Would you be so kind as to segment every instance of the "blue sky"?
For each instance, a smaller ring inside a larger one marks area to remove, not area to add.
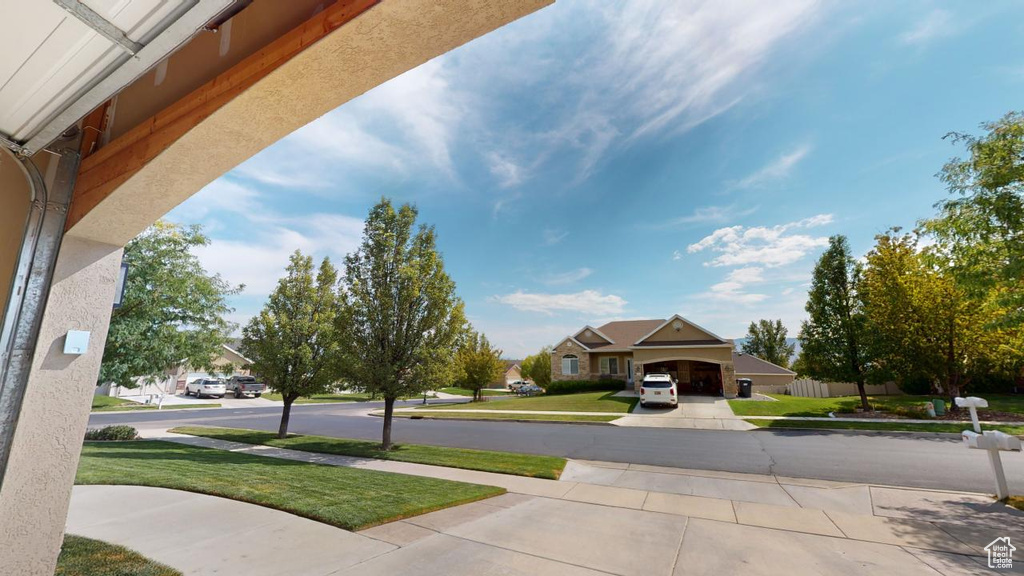
[[[560,0],[553,5],[396,78],[292,134],[205,188],[168,215],[173,222],[202,223],[214,242],[197,252],[208,269],[247,287],[234,301],[234,321],[243,323],[261,307],[295,248],[336,261],[357,245],[366,211],[382,196],[418,205],[421,221],[436,226],[441,251],[472,323],[511,357],[522,357],[584,325],[631,318],[662,318],[678,312],[724,337],[742,337],[750,320],[779,317],[797,335],[812,266],[831,234],[846,234],[858,255],[870,249],[874,235],[892,226],[912,227],[946,193],[934,175],[957,150],[941,137],[950,130],[977,131],[978,124],[1024,106],[1024,5],[1014,1],[965,2],[663,1],[632,0],[614,5]]]

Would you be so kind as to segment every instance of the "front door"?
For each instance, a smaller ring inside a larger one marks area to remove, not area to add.
[[[633,368],[633,363],[632,359],[626,358],[627,377],[629,383],[633,383],[634,379]]]

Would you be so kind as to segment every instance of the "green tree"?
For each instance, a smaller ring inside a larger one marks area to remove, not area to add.
[[[527,377],[540,387],[545,388],[551,383],[551,358],[552,348],[549,346],[545,346],[536,354],[526,357],[521,364],[521,368],[523,376]]]
[[[252,369],[263,378],[267,385],[282,395],[284,404],[278,434],[280,438],[286,438],[292,404],[300,397],[325,392],[339,380],[342,358],[338,340],[340,300],[337,287],[338,273],[328,258],[324,258],[315,277],[312,258],[297,250],[290,258],[286,276],[280,279],[261,312],[250,321],[243,331],[242,351],[252,360]]]
[[[418,211],[408,203],[396,210],[388,199],[382,199],[370,212],[365,224],[361,247],[346,257],[344,281],[344,312],[340,332],[347,358],[346,369],[350,380],[383,397],[385,404],[381,449],[390,450],[394,403],[397,398],[415,395],[441,380],[454,363],[454,355],[466,325],[463,302],[455,295],[455,283],[444,270],[443,260],[436,247],[434,228],[422,225],[414,231]]]
[[[783,325],[781,320],[772,320],[762,319],[757,322],[751,322],[745,341],[742,345],[742,352],[762,359],[787,369],[796,346],[787,342],[788,331]]]
[[[465,341],[456,354],[456,362],[459,368],[459,376],[458,380],[462,387],[473,391],[473,401],[480,401],[480,390],[501,378],[505,364],[501,357],[503,351],[491,347],[485,335],[471,331]]]
[[[946,261],[946,266],[961,287],[975,298],[990,294],[1003,312],[992,325],[1024,326],[1024,238],[1024,113],[1012,112],[997,121],[981,125],[988,132],[980,137],[959,133],[946,135],[955,143],[966,145],[969,159],[954,158],[945,165],[939,176],[946,185],[952,197],[938,203],[939,216],[922,222],[922,231],[933,236],[937,242],[931,251]]]
[[[866,321],[857,293],[861,270],[851,255],[847,239],[842,235],[829,238],[829,246],[816,264],[806,306],[810,318],[803,322],[799,336],[802,346],[800,365],[810,377],[826,381],[853,382],[857,385],[863,409],[870,410],[865,389],[866,369],[866,356],[864,346]]]
[[[969,382],[971,373],[990,370],[1002,362],[1002,345],[1010,339],[1003,329],[989,327],[1000,312],[993,298],[972,298],[951,276],[927,250],[920,251],[916,237],[893,230],[876,237],[876,245],[868,255],[860,290],[868,323],[868,349],[878,378],[893,378],[902,385],[925,380],[952,399],[962,394]]]
[[[223,318],[232,311],[225,298],[241,291],[242,286],[232,287],[217,275],[208,274],[192,251],[195,247],[207,245],[209,241],[198,226],[183,227],[163,221],[159,221],[126,245],[123,259],[129,265],[122,305],[112,312],[98,382],[112,382],[120,386],[134,388],[139,377],[153,381],[168,369],[183,363],[215,373],[218,368],[212,365],[234,326]]]

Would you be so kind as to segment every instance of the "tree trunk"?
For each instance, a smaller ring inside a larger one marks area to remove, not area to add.
[[[284,405],[278,432],[278,438],[283,439],[287,437],[287,433],[290,416],[290,411],[292,404],[296,398],[296,396],[290,395],[283,396]]]
[[[858,390],[862,405],[862,408],[866,411],[870,411],[871,407],[868,401],[864,380],[860,378],[857,383]]]
[[[385,451],[390,450],[392,446],[391,435],[395,398],[389,397],[385,397],[385,406],[384,419],[381,449]]]

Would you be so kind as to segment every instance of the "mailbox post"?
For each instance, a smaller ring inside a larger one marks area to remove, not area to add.
[[[956,397],[955,402],[958,407],[965,407],[969,409],[971,415],[974,431],[962,431],[962,440],[967,447],[973,449],[982,449],[987,451],[996,483],[996,497],[1000,500],[1006,499],[1009,495],[1008,487],[999,452],[1003,450],[1008,451],[1021,451],[1022,447],[1021,440],[1015,436],[1009,435],[999,431],[982,431],[977,413],[977,408],[985,408],[989,406],[986,400],[978,397]]]

